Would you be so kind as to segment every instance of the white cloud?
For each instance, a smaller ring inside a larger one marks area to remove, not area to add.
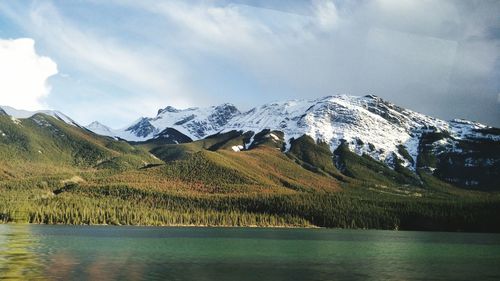
[[[243,50],[254,50],[263,47],[259,44],[262,38],[272,37],[273,33],[271,29],[257,19],[253,19],[244,15],[241,7],[236,5],[229,5],[221,7],[205,4],[193,5],[189,5],[184,2],[171,1],[165,2],[140,2],[134,1],[133,5],[137,5],[153,13],[158,13],[174,23],[182,30],[181,34],[182,40],[186,44],[201,50],[207,50],[219,52],[228,52]]]
[[[43,98],[47,96],[50,91],[50,87],[46,81],[49,77],[58,73],[57,66],[55,62],[49,58],[37,54],[35,48],[35,40],[28,38],[11,40],[0,40],[0,104],[14,107],[22,109],[34,110],[43,107]]]
[[[330,30],[334,28],[337,24],[339,20],[339,16],[335,5],[333,1],[325,0],[314,0],[313,3],[315,15],[316,16],[319,27],[325,30]]]
[[[242,68],[263,83],[284,84],[291,88],[309,88],[310,92],[315,92],[314,85],[324,85],[325,75],[330,72],[326,69],[331,68],[332,56],[338,56],[333,53],[331,47],[330,33],[334,32],[340,23],[340,19],[335,4],[331,1],[322,0],[307,4],[311,13],[307,15],[285,12],[246,5],[231,4],[217,5],[211,2],[204,2],[193,5],[180,1],[157,2],[153,1],[141,1],[125,2],[130,5],[164,17],[166,21],[172,24],[177,32],[172,35],[186,49],[193,53],[211,56],[216,56],[220,59],[226,59]],[[275,98],[285,98],[285,91],[281,91],[273,94]],[[267,95],[264,93],[256,93],[256,95]],[[317,95],[326,94],[317,91]],[[123,5],[125,1],[118,1]],[[290,98],[289,92],[286,98]]]
[[[183,98],[177,98],[177,95],[189,92],[185,83],[181,82],[182,66],[175,61],[173,57],[168,55],[164,49],[160,54],[157,50],[149,49],[143,45],[134,49],[134,45],[121,42],[115,38],[102,36],[91,30],[85,30],[80,26],[75,25],[71,20],[61,15],[56,7],[50,4],[41,4],[33,7],[29,14],[30,24],[30,29],[43,38],[45,43],[53,50],[55,50],[68,61],[74,61],[73,65],[86,73],[95,75],[109,83],[139,91],[146,91],[154,95],[166,95],[175,104],[182,103]]]
[[[99,1],[90,1],[96,9],[117,8],[111,12],[119,20],[130,17],[131,21],[105,26],[99,19],[104,13],[95,16],[96,22],[87,21],[81,22],[62,6],[39,1],[24,10],[23,4],[11,9],[11,17],[51,53],[51,57],[56,58],[62,71],[77,79],[88,82],[87,88],[103,86],[93,98],[113,102],[113,109],[126,111],[130,115],[146,114],[168,104],[179,106],[198,106],[236,100],[247,102],[247,106],[269,100],[343,93],[352,94],[374,93],[402,105],[445,118],[456,117],[457,108],[451,114],[445,113],[456,107],[465,112],[470,106],[459,102],[467,96],[488,96],[487,105],[496,104],[498,88],[492,81],[500,54],[498,38],[490,38],[500,6],[481,2],[410,0],[340,1],[332,0],[311,0],[289,5],[272,4],[268,1],[152,1],[113,0],[103,4]],[[0,11],[8,13],[11,5],[0,3]],[[248,88],[253,94],[240,94],[239,87],[244,92]],[[84,116],[90,110],[86,108],[78,115]],[[484,115],[498,116],[498,108],[495,112]],[[79,83],[78,91],[85,92]],[[80,73],[71,72],[76,67]],[[97,86],[91,84],[98,80]]]

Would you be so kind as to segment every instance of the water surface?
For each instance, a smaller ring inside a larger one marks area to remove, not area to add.
[[[178,227],[166,228],[142,227],[15,225],[0,225],[0,279],[41,280],[255,280],[268,280],[500,280],[500,234],[415,232],[367,230],[222,228],[186,228]]]

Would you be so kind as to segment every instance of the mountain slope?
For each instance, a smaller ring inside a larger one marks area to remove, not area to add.
[[[159,110],[156,118],[142,118],[124,130],[114,130],[95,121],[85,128],[91,131],[121,139],[134,139],[143,141],[127,144],[96,136],[92,137],[67,116],[55,111],[31,112],[2,107],[4,128],[0,128],[0,138],[4,146],[3,153],[15,159],[28,159],[52,162],[56,161],[100,168],[124,168],[137,167],[141,162],[150,163],[157,161],[147,154],[146,150],[166,161],[171,161],[187,155],[185,151],[216,150],[243,151],[262,146],[271,147],[284,152],[302,167],[341,179],[346,176],[363,181],[367,180],[385,185],[407,185],[420,186],[422,181],[419,177],[425,173],[462,188],[498,190],[497,179],[500,175],[500,130],[466,120],[444,121],[405,109],[372,95],[362,97],[346,96],[333,96],[310,100],[297,100],[267,104],[243,113],[230,104],[204,108],[192,108],[181,110],[169,107]],[[134,150],[131,144],[141,146],[142,157],[118,155],[107,146],[127,147],[126,155]],[[183,143],[189,143],[184,146],[174,146]]]
[[[114,130],[108,128],[96,122],[88,125],[87,129],[103,135],[121,138],[130,141],[144,141],[156,138],[164,131],[169,128],[174,129],[190,139],[197,140],[216,133],[222,130],[229,120],[240,113],[234,105],[228,104],[224,104],[205,108],[190,108],[181,110],[170,106],[159,110],[157,116],[153,118],[141,118],[132,124],[122,129]],[[180,138],[178,142],[182,142]]]
[[[159,162],[151,155],[145,151],[134,147],[127,143],[113,140],[109,138],[100,136],[74,125],[70,125],[59,119],[42,113],[37,113],[27,118],[20,119],[9,116],[0,116],[0,162],[11,166],[18,163],[38,164],[48,166],[92,168],[99,168],[109,163],[120,162],[123,166],[140,167],[148,163]]]
[[[70,125],[80,127],[80,125],[62,112],[53,110],[40,110],[34,111],[20,110],[7,106],[0,106],[0,115],[2,115],[2,112],[14,118],[21,119],[29,118],[30,117],[36,114],[41,113],[51,116],[64,122]]]
[[[15,118],[5,115],[0,115],[0,222],[62,223],[71,224],[255,226],[322,226],[326,227],[472,231],[500,231],[500,225],[497,219],[500,201],[497,193],[459,189],[436,178],[432,174],[447,176],[444,164],[448,163],[447,154],[462,152],[475,159],[496,159],[496,129],[472,125],[459,121],[453,128],[463,127],[459,133],[426,128],[420,139],[415,173],[405,167],[392,155],[393,163],[381,162],[369,155],[352,152],[346,139],[332,152],[330,143],[319,141],[306,134],[287,140],[286,128],[255,131],[230,130],[193,141],[173,128],[166,128],[147,141],[131,143],[95,134],[86,129],[68,124],[52,116],[39,113],[27,118]],[[490,178],[475,174],[478,178],[495,181],[496,161],[489,170]],[[413,159],[403,146],[397,146],[399,154],[407,159]],[[173,142],[182,135],[186,138],[184,143]],[[486,141],[490,142],[490,150],[484,150]],[[469,135],[458,140],[454,135]],[[477,164],[466,159],[467,164]]]
[[[144,140],[158,138],[164,130],[172,128],[193,140],[198,140],[213,134],[235,131],[250,132],[247,143],[240,144],[243,149],[251,148],[256,137],[262,142],[264,137],[271,142],[275,141],[278,148],[283,144],[285,152],[289,150],[294,139],[298,139],[305,135],[326,144],[332,153],[342,144],[359,156],[366,155],[373,159],[384,163],[393,169],[414,173],[420,169],[424,169],[445,181],[452,182],[464,187],[491,187],[495,184],[493,179],[499,174],[500,166],[499,153],[500,134],[498,130],[481,124],[464,120],[445,121],[402,108],[373,95],[361,96],[332,96],[310,100],[298,100],[270,103],[242,113],[231,104],[205,108],[192,108],[181,110],[169,107],[160,110],[155,118],[142,118],[124,130],[107,132],[99,128],[87,127],[98,133],[117,136],[129,140]],[[179,143],[187,141],[182,136],[170,139],[170,143]],[[464,171],[465,178],[452,173],[453,169]],[[438,139],[429,138],[428,135],[440,135]],[[275,133],[258,134],[267,130]],[[433,161],[423,161],[429,157]]]
[[[114,134],[113,130],[105,125],[102,124],[96,121],[95,121],[84,127],[91,131],[99,135],[106,136],[113,136]]]
[[[155,118],[142,118],[124,130],[112,132],[107,128],[89,126],[88,129],[104,135],[117,136],[127,140],[145,140],[153,138],[167,128],[174,128],[194,140],[200,139],[219,132],[238,131],[247,131],[260,132],[266,129],[283,131],[285,143],[289,146],[291,138],[298,138],[305,134],[316,140],[321,140],[329,145],[332,152],[345,140],[350,149],[359,155],[367,154],[376,159],[392,165],[394,154],[400,159],[403,166],[415,171],[419,143],[423,133],[428,131],[445,132],[453,139],[489,139],[500,142],[500,135],[487,133],[487,126],[477,123],[460,121],[460,120],[448,122],[434,118],[396,106],[375,96],[370,95],[365,97],[343,96],[333,96],[312,100],[297,100],[267,104],[243,113],[230,104],[207,108],[192,108],[181,110],[170,107],[160,110]]]
[[[457,139],[482,138],[500,141],[500,136],[486,133],[477,129],[483,129],[487,127],[477,123],[466,124],[454,122],[448,122],[420,114],[394,105],[375,96],[356,97],[350,96],[333,96],[315,100],[300,100],[264,105],[232,119],[225,128],[225,130],[238,130],[259,132],[265,129],[272,129],[284,132],[286,142],[293,138],[298,138],[305,134],[327,143],[333,152],[344,140],[350,149],[359,155],[366,154],[377,160],[382,161],[392,166],[394,154],[402,161],[402,165],[415,171],[419,141],[423,133],[428,130],[449,132],[450,137]],[[405,157],[401,151],[402,145],[411,158]]]
[[[441,179],[454,185],[470,189],[486,189],[497,190],[500,188],[498,180],[500,177],[500,142],[498,139],[500,136],[500,130],[493,128],[486,128],[482,126],[462,120],[456,120],[452,122],[454,130],[455,136],[446,131],[440,132],[433,130],[425,132],[420,139],[419,152],[416,165],[420,170],[434,175]],[[455,137],[459,135],[462,137]]]

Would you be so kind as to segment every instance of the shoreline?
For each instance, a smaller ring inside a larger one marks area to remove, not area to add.
[[[346,230],[369,231],[371,230],[376,231],[405,232],[421,232],[444,233],[479,234],[500,234],[500,232],[491,232],[469,231],[432,230],[398,229],[387,229],[365,228],[341,228],[337,227],[333,228],[314,226],[265,226],[249,225],[245,226],[223,225],[195,225],[191,224],[187,225],[129,225],[103,224],[50,224],[28,223],[23,223],[10,222],[6,223],[0,223],[0,226],[4,225],[23,226],[56,226],[79,227],[126,227],[149,228],[206,228],[204,229],[215,228],[227,229],[231,228],[248,229],[289,229],[328,230]]]
[[[151,227],[164,228],[173,227],[196,228],[265,228],[288,229],[345,229],[343,228],[331,228],[315,226],[270,226],[248,225],[237,226],[235,225],[207,225],[185,224],[159,225],[143,225],[139,224],[137,225],[105,224],[54,224],[32,223],[7,222],[5,223],[0,223],[0,225],[35,225],[58,226],[100,226],[123,227]]]

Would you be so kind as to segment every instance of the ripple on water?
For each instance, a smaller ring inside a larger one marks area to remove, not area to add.
[[[471,280],[500,280],[500,234],[475,234],[315,229],[258,229],[236,228],[190,228],[116,227],[13,225],[0,225],[0,279],[23,280],[206,280],[378,280]]]

